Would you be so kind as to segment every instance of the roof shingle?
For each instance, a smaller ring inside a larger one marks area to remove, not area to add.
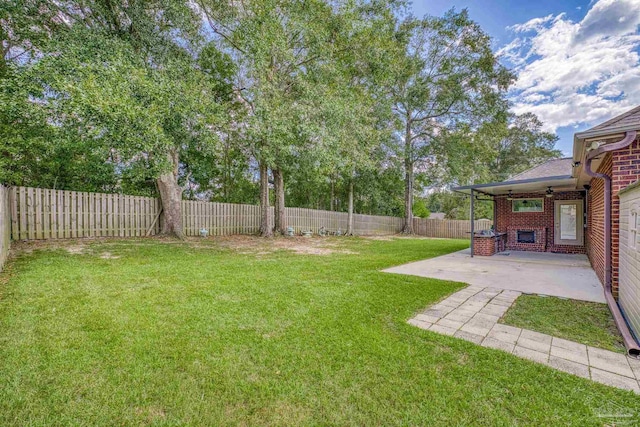
[[[572,175],[573,163],[573,159],[569,156],[568,158],[554,159],[548,161],[542,164],[516,175],[506,181],[517,181],[531,179],[536,179],[549,177],[568,176]]]
[[[640,130],[640,106],[626,112],[609,120],[590,129],[583,133],[594,131],[614,130],[618,128],[630,126],[637,126]]]

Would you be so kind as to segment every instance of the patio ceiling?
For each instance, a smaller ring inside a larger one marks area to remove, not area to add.
[[[574,191],[577,187],[577,179],[569,175],[562,176],[548,177],[520,180],[500,182],[457,187],[451,190],[462,193],[469,194],[474,190],[481,194],[494,195],[501,195],[508,194],[510,190],[514,193],[536,193],[546,191],[549,186],[556,192],[561,191]]]

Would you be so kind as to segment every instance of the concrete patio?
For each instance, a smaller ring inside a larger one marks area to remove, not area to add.
[[[517,291],[523,293],[547,295],[594,302],[605,302],[603,288],[585,255],[577,255],[513,251],[503,252],[490,257],[471,257],[469,249],[454,253],[383,270],[390,273],[404,274],[466,283],[475,286]]]

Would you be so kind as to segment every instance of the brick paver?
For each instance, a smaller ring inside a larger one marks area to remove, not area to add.
[[[540,333],[497,323],[500,318],[522,293],[516,291],[504,290],[487,287],[469,286],[409,319],[410,324],[420,328],[466,340],[482,346],[502,350],[523,358],[538,362],[562,371],[611,386],[634,391],[640,394],[640,360],[610,351],[586,346],[582,344]]]

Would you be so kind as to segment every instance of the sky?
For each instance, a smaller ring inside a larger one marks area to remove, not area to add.
[[[518,79],[509,93],[513,113],[534,112],[543,122],[546,130],[557,134],[559,138],[557,146],[567,156],[571,155],[574,133],[587,129],[626,111],[640,104],[640,0],[536,0],[532,1],[522,0],[414,0],[412,7],[414,16],[441,15],[453,6],[458,10],[467,8],[472,19],[479,23],[493,38],[494,49],[502,63],[517,73]]]

